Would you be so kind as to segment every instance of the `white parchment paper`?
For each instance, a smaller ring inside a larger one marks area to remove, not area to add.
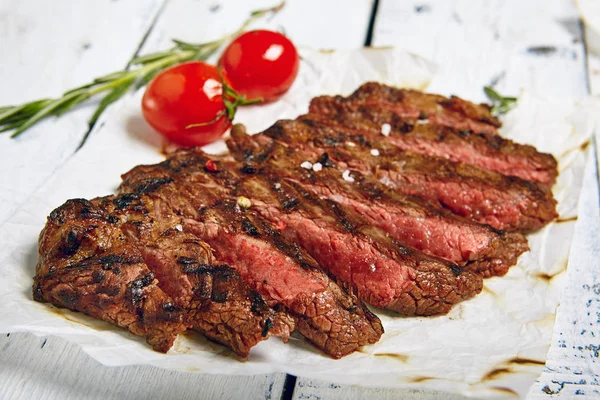
[[[585,160],[585,149],[600,114],[600,104],[594,99],[541,99],[527,92],[520,96],[517,108],[507,115],[502,133],[519,142],[535,144],[542,151],[552,152],[559,160],[561,173],[554,191],[559,203],[560,220],[529,237],[531,252],[524,255],[505,277],[486,280],[482,294],[453,308],[449,315],[429,318],[401,318],[387,312],[376,311],[382,320],[386,331],[380,342],[339,360],[326,358],[296,335],[285,345],[275,338],[256,345],[247,360],[241,360],[224,347],[207,341],[197,334],[182,335],[167,355],[152,351],[143,339],[101,321],[32,301],[31,287],[37,256],[37,237],[50,211],[70,198],[99,196],[114,192],[120,181],[120,174],[138,164],[160,162],[161,139],[142,120],[139,108],[141,93],[137,93],[111,109],[86,145],[49,179],[0,230],[0,332],[26,331],[41,335],[56,335],[80,344],[85,352],[105,365],[148,364],[165,368],[221,374],[258,374],[282,372],[336,382],[367,386],[431,388],[476,396],[499,397],[523,396],[541,372],[551,339],[571,242]],[[309,99],[320,94],[348,94],[365,81],[374,80],[402,87],[426,88],[435,71],[433,64],[413,55],[388,49],[362,50],[342,52],[321,52],[303,49],[300,74],[291,91],[277,103],[240,110],[236,118],[254,132],[266,128],[277,119],[294,117],[307,111]],[[208,147],[213,152],[224,150],[223,142]]]

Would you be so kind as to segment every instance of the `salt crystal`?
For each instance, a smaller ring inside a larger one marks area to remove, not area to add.
[[[181,224],[177,224],[175,227],[177,230],[181,232],[182,230],[183,232],[183,228]]]
[[[321,171],[323,167],[322,164],[317,162],[318,163],[316,163],[312,166],[312,170],[315,172],[317,172]]]
[[[308,161],[304,161],[300,166],[305,169],[309,170],[312,169],[313,165]]]
[[[370,264],[370,270],[373,272],[375,272],[376,268],[375,264]]]
[[[377,149],[371,149],[370,151],[371,155],[375,156],[379,156],[380,154],[379,150]]]
[[[381,131],[382,135],[387,136],[389,136],[391,132],[391,125],[387,123],[384,123],[381,127]]]
[[[346,145],[350,147],[354,147],[357,145],[353,142],[349,141],[345,143],[347,144]]]
[[[346,181],[351,183],[355,181],[355,179],[350,175],[350,171],[349,170],[345,170],[342,175],[343,179]]]
[[[280,189],[281,188],[281,184],[278,182],[274,184],[274,188],[276,189]]]

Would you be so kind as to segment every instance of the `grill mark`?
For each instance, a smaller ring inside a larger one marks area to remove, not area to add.
[[[169,177],[169,178],[164,177],[162,178],[152,178],[139,185],[134,191],[137,195],[147,194],[153,192],[157,190],[162,186],[173,182],[173,179]]]
[[[207,275],[214,275],[219,274],[222,278],[227,279],[231,278],[235,272],[235,270],[227,265],[221,264],[210,265],[201,263],[197,260],[193,258],[181,256],[177,258],[177,263],[181,265],[181,269],[184,273],[188,274]]]

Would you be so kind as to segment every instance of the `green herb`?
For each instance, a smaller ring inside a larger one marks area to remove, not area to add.
[[[505,114],[513,108],[516,104],[517,98],[513,97],[504,97],[497,93],[493,88],[487,86],[484,87],[484,91],[488,98],[492,101],[493,105],[491,112],[496,115],[501,115]]]
[[[174,46],[168,50],[135,57],[129,64],[128,69],[112,73],[95,79],[90,83],[68,91],[58,98],[37,100],[20,105],[0,107],[0,132],[12,131],[11,138],[16,137],[41,120],[50,116],[60,116],[85,101],[102,93],[106,93],[89,121],[89,132],[105,109],[124,95],[132,88],[137,89],[145,85],[158,73],[164,69],[178,63],[195,60],[206,60],[218,50],[221,46],[242,33],[256,20],[268,14],[278,12],[284,6],[285,1],[276,6],[252,12],[250,16],[239,29],[217,40],[204,43],[195,44],[173,39]],[[226,104],[228,111],[233,106],[249,104],[253,102],[242,98],[234,98],[234,104]],[[134,69],[129,70],[132,65]]]

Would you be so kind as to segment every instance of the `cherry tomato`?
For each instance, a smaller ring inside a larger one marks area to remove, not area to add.
[[[267,103],[278,99],[289,89],[297,76],[299,65],[299,57],[296,49],[290,40],[280,33],[264,30],[257,30],[244,33],[238,37],[226,48],[219,61],[219,65],[229,78],[234,89],[248,99],[262,98]]]
[[[173,66],[161,72],[150,82],[142,99],[142,111],[147,122],[160,133],[173,142],[185,146],[205,145],[218,139],[231,127],[231,123],[225,111],[222,95],[223,91],[221,80],[216,67],[202,62],[194,61]]]

